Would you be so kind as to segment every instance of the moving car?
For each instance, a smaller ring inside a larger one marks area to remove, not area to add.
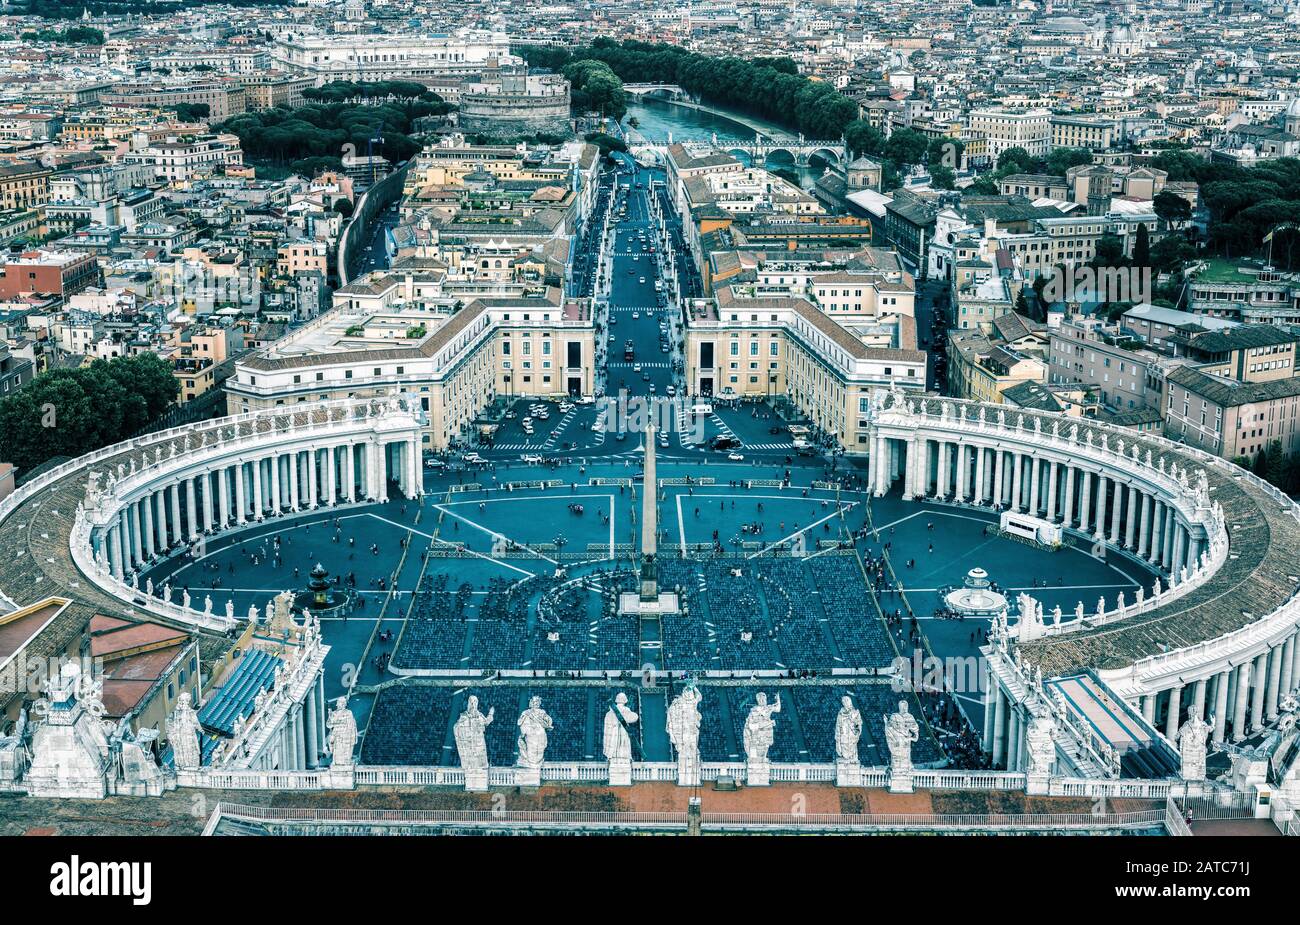
[[[538,454],[526,454],[521,457],[521,461],[528,464],[541,464],[544,458]]]
[[[728,459],[731,461],[743,461],[744,457],[742,453],[736,452],[732,452],[728,454]]]

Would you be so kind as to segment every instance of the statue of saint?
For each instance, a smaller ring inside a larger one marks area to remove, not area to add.
[[[1053,736],[1055,722],[1045,713],[1034,716],[1030,721],[1026,735],[1029,760],[1027,770],[1028,774],[1036,776],[1047,776],[1051,774],[1056,756],[1056,748]]]
[[[347,697],[339,697],[335,702],[335,707],[329,714],[327,721],[328,732],[327,745],[332,758],[331,767],[344,769],[353,767],[353,752],[358,737],[355,718],[347,706]]]
[[[856,764],[860,763],[858,747],[863,730],[863,722],[861,713],[854,705],[851,697],[846,695],[842,697],[842,707],[837,716],[835,730],[836,761],[845,763]]]
[[[619,692],[605,715],[603,730],[603,752],[606,758],[611,761],[619,760],[631,761],[631,747],[630,726],[638,722],[640,716],[627,706],[628,698],[625,692]]]
[[[743,742],[748,762],[762,764],[767,762],[769,750],[774,741],[775,721],[772,715],[781,711],[781,702],[779,692],[775,698],[774,703],[768,704],[766,692],[759,692],[756,696],[756,704],[750,710],[743,728]]]
[[[1193,714],[1191,718],[1180,727],[1177,738],[1181,761],[1181,777],[1185,780],[1204,780],[1206,775],[1206,757],[1207,751],[1206,742],[1211,729],[1209,724]]]
[[[465,769],[480,770],[488,768],[488,755],[485,736],[486,727],[494,721],[494,708],[490,708],[486,715],[479,710],[478,696],[470,695],[467,699],[466,709],[457,719],[454,725],[453,732],[461,767]]]
[[[912,759],[911,755],[912,745],[919,740],[919,727],[915,718],[911,716],[907,701],[900,700],[897,712],[885,717],[885,736],[890,755],[891,774],[910,774],[912,767]]]
[[[532,769],[540,769],[548,742],[547,731],[553,728],[553,720],[541,707],[541,698],[533,695],[529,701],[529,706],[520,716],[517,722],[520,733],[517,741],[518,755],[517,763],[521,767]]]
[[[189,692],[182,692],[178,698],[175,709],[167,722],[168,738],[172,748],[174,765],[177,770],[197,770],[201,763],[201,753],[199,737],[199,723],[196,712],[191,705],[191,698]]]
[[[700,774],[699,736],[702,717],[698,708],[703,696],[694,682],[689,682],[679,696],[674,698],[667,711],[667,732],[677,757],[677,775],[679,784],[695,786],[699,784]]]

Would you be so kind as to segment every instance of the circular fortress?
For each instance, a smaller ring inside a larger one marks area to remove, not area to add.
[[[461,96],[459,118],[461,127],[468,132],[479,132],[496,137],[524,136],[538,134],[565,135],[570,131],[570,92],[568,83],[563,76],[552,74],[530,74],[523,68],[507,68],[466,86]]]

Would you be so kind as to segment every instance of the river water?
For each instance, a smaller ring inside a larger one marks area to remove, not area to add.
[[[686,141],[711,141],[715,136],[720,146],[725,148],[727,142],[751,141],[756,137],[754,130],[742,123],[719,114],[651,98],[629,102],[624,124],[634,117],[639,123],[635,130],[653,144],[668,144],[670,139],[675,142]],[[798,173],[803,188],[809,188],[824,170],[823,165],[818,164],[808,167],[800,167],[774,159],[767,164],[768,168],[785,167]],[[748,164],[748,159],[738,153],[737,157]]]

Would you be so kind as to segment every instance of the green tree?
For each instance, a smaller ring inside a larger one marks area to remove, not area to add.
[[[1064,176],[1070,168],[1092,163],[1092,153],[1086,149],[1070,148],[1054,148],[1046,159],[1046,173],[1055,176]]]
[[[878,157],[883,155],[886,138],[880,131],[865,120],[857,119],[848,124],[844,130],[844,136],[845,144],[851,155],[866,155]]]
[[[1191,206],[1184,197],[1168,190],[1162,190],[1153,198],[1153,207],[1156,214],[1168,227],[1175,223],[1185,222],[1191,218]]]
[[[1139,267],[1149,267],[1151,263],[1149,231],[1145,223],[1139,223],[1136,234],[1132,261],[1133,265]]]
[[[1003,176],[1015,173],[1024,173],[1031,172],[1035,164],[1034,158],[1022,147],[1010,147],[1000,153],[996,162],[997,172]]]
[[[924,134],[912,129],[903,128],[892,133],[886,143],[885,148],[885,156],[900,166],[912,166],[924,162],[929,148],[929,139]]]

